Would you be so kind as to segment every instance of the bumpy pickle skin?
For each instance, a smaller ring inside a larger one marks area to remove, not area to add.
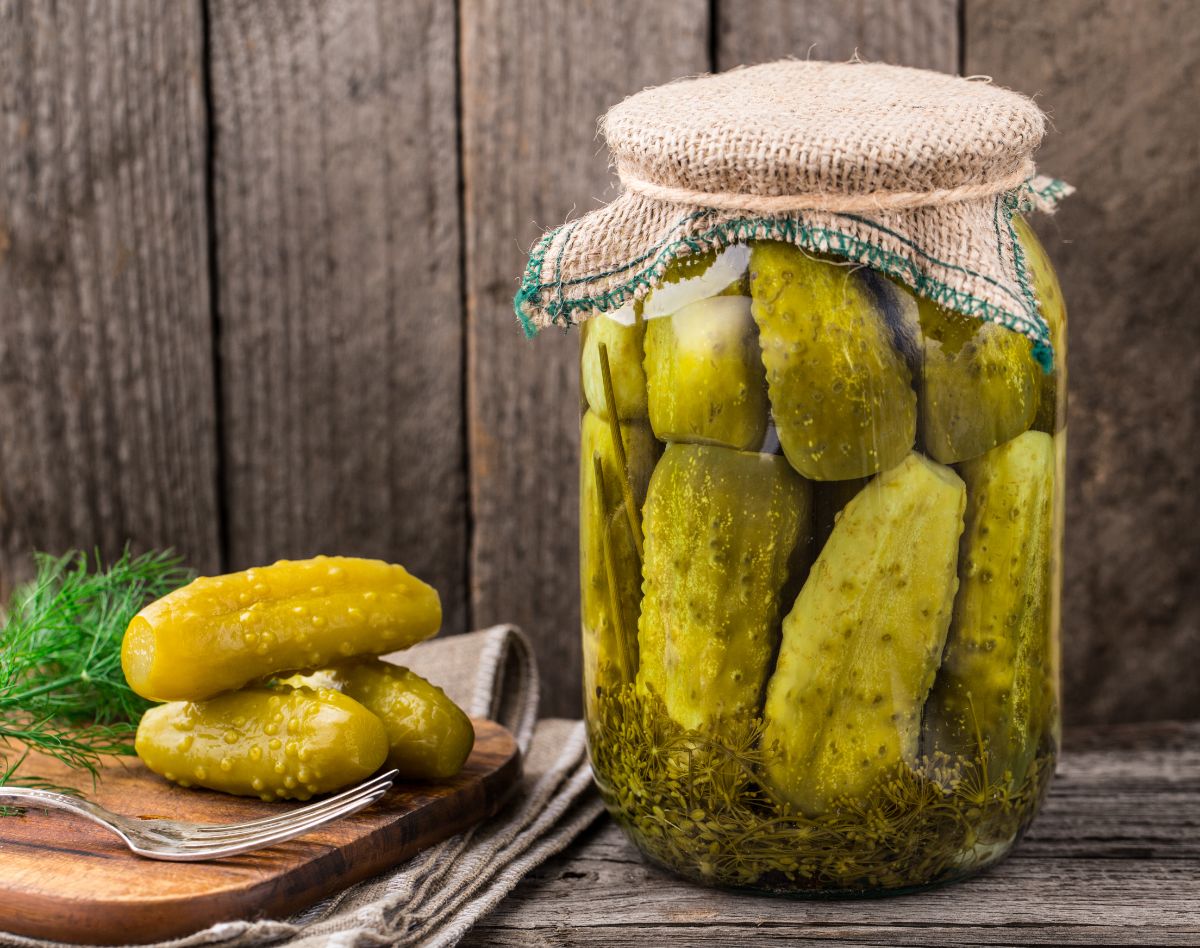
[[[852,267],[812,258],[790,243],[760,242],[753,244],[750,267],[750,285],[774,421],[784,453],[798,473],[813,480],[845,480],[870,475],[898,464],[915,443],[916,399],[909,368],[870,281]]]
[[[971,758],[986,750],[989,779],[1014,787],[1021,784],[1042,740],[1052,732],[1054,708],[1052,630],[1049,623],[1055,450],[1051,435],[1030,431],[961,466],[968,494],[960,587],[942,665],[926,709],[924,744],[927,755],[939,752]]]
[[[1013,215],[1013,226],[1024,254],[1026,270],[1039,303],[1039,309],[1049,328],[1054,355],[1054,367],[1052,372],[1039,374],[1040,395],[1037,412],[1033,425],[1035,430],[1056,434],[1066,423],[1067,395],[1067,317],[1064,297],[1056,274],[1043,245],[1030,225],[1020,215]]]
[[[1028,339],[997,324],[952,312],[929,300],[921,299],[918,304],[924,347],[919,406],[921,440],[926,452],[941,463],[950,464],[976,457],[1031,428],[1037,410],[1041,370],[1033,358]]]
[[[461,770],[474,746],[475,734],[470,718],[437,686],[408,669],[377,658],[366,658],[338,664],[308,676],[297,676],[286,683],[316,687],[324,684],[352,698],[380,719],[386,729],[389,747],[386,762],[387,766],[399,770],[402,780],[441,780],[456,776]]]
[[[173,702],[148,709],[140,722],[135,741],[136,753],[150,770],[184,787],[197,786],[243,796],[257,796],[266,801],[290,799],[302,800],[358,782],[378,770],[388,755],[388,739],[383,722],[359,703],[330,689],[250,688],[201,702]]]
[[[781,593],[808,547],[811,528],[811,489],[780,456],[741,452],[714,445],[669,444],[655,470],[645,502],[644,598],[639,629],[640,663],[637,681],[639,690],[656,692],[671,718],[685,728],[718,729],[722,721],[757,715],[770,663],[778,643]]]
[[[610,423],[589,410],[583,418],[581,431],[580,498],[581,562],[581,603],[585,694],[590,708],[595,701],[597,689],[609,690],[631,678],[636,668],[636,638],[641,599],[641,565],[621,488],[623,474],[613,440]],[[646,422],[623,422],[620,427],[634,506],[640,511],[661,448]],[[603,496],[598,496],[595,458],[599,456],[604,482]],[[606,550],[617,588],[610,586]]]
[[[962,480],[951,470],[912,452],[898,466],[878,476],[845,507],[784,623],[778,662],[768,687],[764,710],[763,747],[771,748],[762,778],[780,800],[811,816],[820,816],[840,797],[864,795],[884,774],[917,761],[922,709],[942,655],[957,585],[956,565],[966,493]]]
[[[584,335],[581,362],[581,385],[589,408],[605,419],[609,418],[600,355],[600,344],[606,344],[618,419],[645,419],[647,412],[647,388],[643,365],[643,342],[644,328],[640,321],[627,325],[602,315],[585,322],[583,326]]]
[[[203,577],[145,607],[129,624],[122,644],[122,668],[133,691],[152,700],[202,700],[279,672],[319,667],[334,661],[365,654],[377,654],[408,647],[435,634],[442,623],[438,592],[399,566],[377,560],[320,556],[306,561],[284,561],[223,576]]]
[[[688,305],[670,316],[647,321],[645,347],[650,422],[657,437],[663,440],[718,444],[744,450],[760,448],[766,431],[768,412],[765,377],[748,297],[717,296]]]

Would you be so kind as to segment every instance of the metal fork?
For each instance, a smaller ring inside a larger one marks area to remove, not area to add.
[[[174,861],[195,861],[210,860],[267,847],[305,834],[325,824],[363,809],[383,797],[399,772],[392,769],[335,796],[271,817],[231,824],[207,824],[165,819],[143,819],[119,815],[83,798],[32,788],[0,787],[0,803],[11,802],[19,805],[63,809],[85,817],[110,830],[122,839],[134,853],[147,858]]]

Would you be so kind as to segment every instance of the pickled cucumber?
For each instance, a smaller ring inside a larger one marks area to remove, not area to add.
[[[723,295],[691,303],[669,317],[650,319],[646,324],[645,361],[650,422],[658,439],[720,444],[739,449],[758,449],[766,432],[768,408],[765,377],[748,297]]]
[[[262,800],[289,799],[302,800],[355,783],[377,771],[388,755],[388,736],[381,720],[355,700],[329,689],[252,688],[200,702],[173,702],[152,707],[142,717],[135,739],[135,751],[150,770],[184,787],[197,786],[245,796],[259,796]]]
[[[1053,707],[1052,657],[1050,651],[1049,599],[1055,453],[1051,435],[1029,431],[961,467],[968,494],[961,584],[942,665],[926,710],[925,751],[975,756],[986,750],[990,778],[1018,786],[1050,726]]]
[[[843,480],[867,476],[900,463],[914,444],[916,429],[916,396],[911,386],[911,373],[870,279],[851,267],[813,258],[789,243],[759,242],[752,249],[750,271],[753,316],[758,325],[772,411],[783,451],[797,472],[816,480]]]
[[[1000,325],[946,310],[928,299],[919,300],[920,321],[925,343],[919,407],[922,444],[928,454],[946,465],[979,456],[999,444],[1016,437],[1032,425],[1038,404],[1041,369],[1033,358],[1029,339]]]
[[[845,507],[784,623],[778,662],[768,686],[764,712],[763,746],[769,748],[763,780],[781,800],[812,816],[823,814],[840,796],[865,795],[877,781],[901,764],[915,764],[919,748],[921,713],[941,657],[957,588],[956,563],[966,495],[963,483],[953,471],[912,452],[899,465],[876,478]]]
[[[763,689],[778,640],[781,592],[796,567],[797,552],[807,550],[811,526],[811,492],[808,483],[796,475],[783,457],[744,452],[713,445],[669,444],[652,476],[645,504],[644,598],[639,629],[640,662],[638,688],[657,692],[671,718],[686,728],[712,728],[724,720],[758,713]]]
[[[581,433],[580,497],[581,561],[581,609],[583,633],[585,691],[590,706],[598,687],[610,688],[631,678],[636,668],[636,637],[641,598],[641,565],[633,530],[625,503],[621,483],[624,476],[612,435],[611,423],[590,410],[583,418]],[[620,424],[633,506],[640,511],[660,447],[645,421]],[[598,492],[595,459],[599,457],[603,480],[603,493]],[[611,568],[616,588],[608,581]]]
[[[1066,423],[1067,382],[1066,378],[1067,336],[1067,318],[1063,294],[1056,274],[1043,245],[1030,225],[1022,217],[1014,215],[1013,224],[1025,256],[1025,265],[1038,301],[1041,314],[1048,324],[1054,353],[1054,368],[1052,373],[1039,373],[1040,396],[1037,413],[1033,425],[1036,430],[1054,434]]]
[[[122,665],[127,681],[136,693],[153,700],[201,700],[278,672],[319,667],[336,660],[404,648],[435,634],[442,620],[438,592],[400,567],[377,560],[321,556],[305,561],[285,561],[228,575],[201,578],[143,608],[128,625],[122,645]]]
[[[643,367],[643,325],[640,321],[627,325],[602,315],[586,321],[583,327],[584,336],[581,365],[583,390],[588,406],[606,420],[609,416],[600,355],[600,344],[604,344],[607,350],[618,419],[645,418],[647,413],[647,398],[646,379]]]
[[[450,778],[461,770],[473,747],[475,735],[471,720],[440,688],[408,669],[376,658],[366,658],[338,664],[308,676],[296,676],[286,684],[331,687],[358,702],[382,721],[387,733],[389,747],[386,764],[399,770],[402,779],[432,780]]]

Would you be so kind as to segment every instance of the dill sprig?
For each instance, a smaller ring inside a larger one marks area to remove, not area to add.
[[[624,685],[598,696],[597,711],[589,725],[589,743],[594,774],[609,810],[653,860],[699,882],[779,891],[830,890],[851,893],[907,888],[963,876],[1005,850],[1031,819],[1053,769],[1053,750],[1045,747],[1019,782],[1008,774],[990,775],[986,750],[967,759],[938,755],[915,768],[904,765],[887,774],[869,792],[839,800],[823,816],[808,817],[775,798],[757,778],[774,749],[763,746],[762,720],[751,718],[728,721],[713,735],[677,726],[656,696],[639,694],[634,686]]]
[[[105,567],[97,553],[92,563],[82,551],[59,556],[35,553],[36,578],[14,591],[0,633],[0,783],[48,787],[48,781],[23,769],[32,750],[94,775],[101,755],[131,753],[137,719],[149,704],[128,687],[120,666],[120,645],[127,624],[142,606],[189,581],[192,575],[170,551],[133,555],[127,548],[116,561]]]

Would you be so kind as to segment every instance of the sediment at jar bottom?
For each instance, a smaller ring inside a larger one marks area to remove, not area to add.
[[[757,714],[778,639],[781,595],[791,575],[804,565],[797,561],[807,548],[811,529],[811,490],[782,457],[743,452],[715,445],[669,444],[652,476],[645,503],[644,597],[639,625],[639,689],[656,693],[673,719],[685,727],[710,727],[727,718]]]
[[[644,419],[647,414],[647,388],[643,365],[643,347],[644,327],[640,320],[630,324],[623,324],[609,318],[601,316],[584,323],[583,330],[584,336],[581,357],[581,384],[588,407],[606,421],[610,416],[601,355],[601,346],[606,350],[610,378],[617,417],[623,420]]]
[[[590,410],[583,418],[581,432],[580,499],[580,543],[581,607],[586,701],[593,702],[597,688],[610,688],[632,679],[637,667],[637,630],[641,601],[641,561],[637,541],[641,530],[640,513],[661,448],[645,421],[623,422],[620,428],[625,464],[616,449],[612,424]],[[629,492],[634,520],[624,497]],[[596,478],[603,478],[602,491]]]
[[[327,689],[251,688],[199,702],[171,702],[148,709],[139,724],[135,744],[137,754],[152,771],[182,786],[196,786],[267,800],[304,799],[358,782],[378,770],[388,754],[388,737],[380,719],[348,696]]]
[[[437,633],[442,616],[438,592],[400,566],[370,559],[319,556],[305,561],[286,561],[222,576],[202,577],[143,608],[132,620],[122,642],[122,669],[132,690],[151,700],[201,700],[278,673],[317,667],[361,654],[378,654],[408,647]]]
[[[921,443],[927,454],[945,465],[976,457],[1030,429],[1037,410],[1042,371],[1033,358],[1029,340],[999,325],[949,311],[929,300],[921,299],[918,305],[924,342],[919,405]]]
[[[753,316],[758,326],[772,412],[780,443],[790,463],[805,477],[816,480],[845,480],[870,475],[897,465],[913,447],[916,431],[916,400],[910,368],[897,343],[899,332],[888,325],[888,308],[874,281],[850,267],[814,258],[793,245],[777,242],[756,242],[751,249],[750,276]]]
[[[748,297],[723,295],[692,303],[670,316],[649,320],[646,327],[645,356],[650,421],[656,436],[663,440],[719,444],[743,450],[760,448],[767,430],[768,410],[765,375]]]
[[[957,775],[954,780],[900,763],[859,794],[839,798],[822,814],[807,817],[769,791],[760,779],[774,751],[762,742],[762,718],[727,719],[718,729],[686,730],[671,718],[656,695],[628,686],[600,697],[587,725],[593,773],[609,811],[643,853],[665,867],[701,883],[794,893],[876,894],[960,878],[997,860],[1031,820],[1053,773],[1053,749],[1042,749],[1017,788],[990,782],[982,761],[974,755],[943,762],[944,772]]]
[[[1022,217],[1016,214],[1013,218],[1013,227],[1025,256],[1024,261],[1033,290],[1038,299],[1040,313],[1048,324],[1054,353],[1054,366],[1051,374],[1041,373],[1039,380],[1039,404],[1033,427],[1037,430],[1053,434],[1059,431],[1066,423],[1067,397],[1067,317],[1064,299],[1057,275],[1041,242],[1032,228]]]
[[[1050,735],[1055,711],[1051,652],[1053,631],[1049,623],[1055,453],[1051,435],[1030,431],[961,466],[968,494],[959,591],[944,656],[926,712],[924,742],[926,754],[969,754],[980,748],[987,753],[990,775],[1013,786],[1021,784],[1040,743]]]
[[[957,555],[966,495],[963,483],[953,471],[912,452],[901,464],[877,477],[845,507],[784,623],[778,662],[769,682],[764,710],[764,744],[772,749],[763,777],[777,795],[809,816],[823,814],[838,797],[863,795],[885,774],[917,763],[922,710],[942,654],[957,585]]]
[[[388,738],[387,766],[398,770],[401,779],[432,780],[449,778],[459,773],[471,752],[476,737],[471,720],[440,688],[407,668],[375,658],[367,658],[334,665],[308,676],[299,676],[286,682],[292,686],[329,687],[355,700],[383,722]]]

